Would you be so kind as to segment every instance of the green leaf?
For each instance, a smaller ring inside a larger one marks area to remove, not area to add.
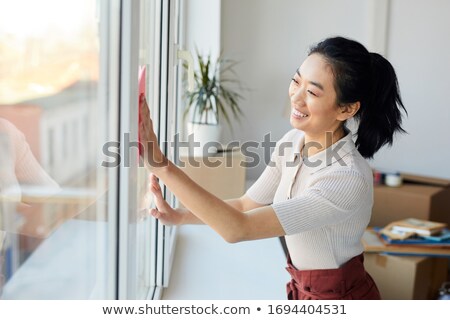
[[[192,111],[192,118],[195,122],[208,123],[208,114],[213,112],[215,120],[218,122],[222,116],[230,127],[232,127],[230,115],[239,120],[243,113],[238,103],[244,98],[241,94],[235,90],[224,86],[225,83],[230,85],[237,86],[239,90],[243,90],[237,74],[234,69],[238,62],[223,57],[222,52],[219,56],[213,63],[211,55],[203,56],[196,50],[197,69],[195,68],[194,76],[195,84],[195,91],[190,93],[183,95],[187,105],[183,115],[185,117]],[[187,64],[183,64],[184,68],[187,69]]]

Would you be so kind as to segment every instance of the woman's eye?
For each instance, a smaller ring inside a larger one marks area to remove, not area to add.
[[[308,90],[306,91],[312,95],[317,97],[317,95],[313,92],[310,90]]]
[[[291,79],[294,83],[299,84],[299,82],[294,78]]]

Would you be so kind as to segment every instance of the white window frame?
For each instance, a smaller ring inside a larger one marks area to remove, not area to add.
[[[152,65],[159,66],[159,70],[151,70],[153,92],[149,106],[160,106],[160,108],[151,108],[152,116],[156,132],[160,142],[168,141],[173,137],[177,127],[177,114],[175,106],[177,99],[177,51],[176,40],[178,36],[179,0],[155,0],[155,11],[160,13],[160,21],[154,21],[159,33],[160,39],[154,39],[156,46],[154,54],[155,60]],[[124,159],[125,152],[129,152],[129,159],[131,164],[138,163],[137,152],[131,152],[125,149],[124,133],[129,133],[129,141],[137,141],[138,95],[138,71],[139,63],[143,59],[139,56],[140,42],[140,16],[139,12],[140,2],[146,0],[121,0],[120,49],[120,71],[119,90],[120,94],[119,129],[120,153]],[[117,181],[118,197],[118,272],[117,299],[142,299],[137,294],[136,280],[137,276],[136,258],[137,210],[137,166],[125,167],[123,160],[120,165]],[[168,285],[171,263],[173,256],[176,231],[162,225],[157,220],[152,220],[150,235],[152,244],[150,256],[155,267],[150,276],[149,290],[146,299],[160,299],[162,292],[162,288]],[[169,157],[174,158],[168,145],[161,142],[162,149]],[[173,197],[164,189],[164,193],[170,204],[174,202]]]
[[[101,128],[99,128],[100,136],[99,141],[118,141],[119,135],[119,116],[118,112],[119,108],[119,82],[120,72],[119,68],[120,64],[119,58],[120,48],[119,36],[120,30],[120,0],[100,0],[97,7],[100,17],[100,71],[99,100],[99,115],[107,115],[105,121],[100,121]],[[118,259],[117,252],[118,230],[118,201],[119,185],[118,178],[119,170],[112,168],[100,168],[98,176],[98,182],[100,186],[107,178],[108,184],[107,200],[108,206],[107,216],[108,226],[108,233],[107,244],[108,252],[103,252],[104,248],[98,248],[97,252],[101,252],[106,255],[106,259],[105,263],[108,267],[108,275],[104,275],[105,269],[99,265],[97,272],[97,278],[101,279],[106,277],[106,287],[102,293],[98,290],[93,294],[92,298],[97,299],[101,298],[110,299],[117,299],[117,277],[118,267],[117,263]],[[98,233],[99,239],[98,243],[100,247],[104,243],[100,240],[106,237],[103,233],[105,229],[99,228]],[[96,204],[98,213],[103,209],[104,203],[99,202]],[[103,150],[99,150],[98,159],[102,160],[104,157]]]

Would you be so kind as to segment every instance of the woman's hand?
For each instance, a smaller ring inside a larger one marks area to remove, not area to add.
[[[161,189],[156,177],[154,174],[151,174],[150,179],[150,188],[154,196],[154,201],[156,205],[156,209],[151,209],[150,214],[156,218],[160,221],[165,225],[178,225],[182,224],[183,214],[176,210],[171,207],[163,197]]]
[[[143,158],[145,167],[149,170],[153,172],[157,168],[167,166],[168,162],[167,158],[164,155],[159,147],[156,135],[153,128],[153,125],[148,106],[144,95],[141,94],[139,104],[139,128],[140,156]]]

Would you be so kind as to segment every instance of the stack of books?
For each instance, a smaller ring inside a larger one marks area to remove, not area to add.
[[[435,222],[423,220],[412,218],[402,220],[393,222],[381,230],[381,233],[389,238],[396,240],[402,240],[417,236],[425,237],[430,236],[439,236],[445,229],[446,225],[445,223]]]
[[[446,228],[446,224],[443,223],[411,218],[393,222],[383,228],[374,228],[366,230],[362,240],[366,252],[381,252],[402,255],[441,256],[444,257],[450,257],[450,230]]]

